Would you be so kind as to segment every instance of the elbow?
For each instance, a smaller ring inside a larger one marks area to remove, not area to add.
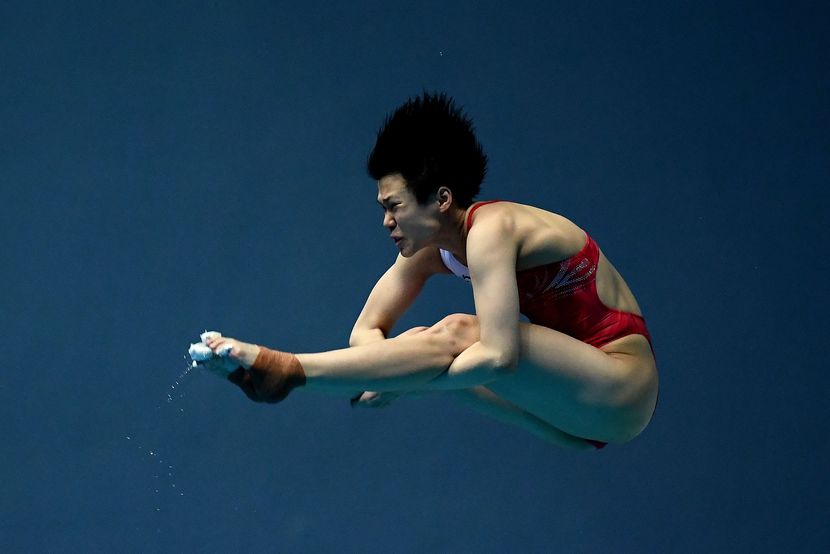
[[[354,347],[386,339],[384,331],[378,328],[374,328],[372,329],[367,329],[353,330],[349,339],[349,346]]]
[[[518,367],[518,355],[513,353],[508,353],[498,353],[494,356],[490,365],[493,373],[498,376],[504,376],[514,374]]]
[[[366,342],[365,337],[365,333],[357,332],[351,332],[349,339],[349,346],[352,347],[358,346]]]
[[[485,347],[480,343],[479,343],[465,351],[453,360],[448,370],[448,375],[459,378],[463,375],[475,376],[476,384],[483,384],[500,378],[515,373],[518,365],[518,356],[503,354],[496,350]]]
[[[479,343],[480,351],[480,356],[476,365],[479,369],[478,370],[489,374],[494,378],[498,378],[516,373],[519,357],[517,348],[511,348],[506,345],[492,346]]]

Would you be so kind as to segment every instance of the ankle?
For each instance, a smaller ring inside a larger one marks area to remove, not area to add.
[[[306,382],[306,376],[302,365],[294,354],[271,349],[260,346],[255,360],[250,369],[254,372],[261,374],[263,392],[270,402],[278,402],[287,396],[289,392],[295,388],[304,386]]]

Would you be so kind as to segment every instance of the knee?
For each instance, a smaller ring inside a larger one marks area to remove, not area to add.
[[[429,329],[431,333],[447,341],[447,345],[453,352],[455,356],[479,340],[479,328],[476,316],[465,314],[452,314],[438,322]]]
[[[460,335],[466,335],[473,331],[478,333],[478,321],[476,316],[468,314],[458,313],[449,315],[444,318],[435,324],[432,328],[441,328],[453,334]]]

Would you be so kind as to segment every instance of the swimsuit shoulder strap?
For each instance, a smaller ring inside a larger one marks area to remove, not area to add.
[[[455,275],[469,281],[470,277],[469,269],[456,259],[454,255],[448,251],[439,248],[439,250],[442,261],[447,269],[451,271]]]
[[[472,223],[472,217],[476,210],[482,206],[494,203],[504,201],[502,200],[491,200],[487,201],[484,201],[473,204],[469,211],[467,215],[466,224],[467,231],[469,231],[471,227]]]

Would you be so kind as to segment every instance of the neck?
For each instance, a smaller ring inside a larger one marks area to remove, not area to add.
[[[466,209],[453,207],[446,215],[446,221],[441,230],[436,238],[436,243],[439,248],[451,252],[458,260],[466,265],[466,242],[467,236],[466,219],[469,208]]]

